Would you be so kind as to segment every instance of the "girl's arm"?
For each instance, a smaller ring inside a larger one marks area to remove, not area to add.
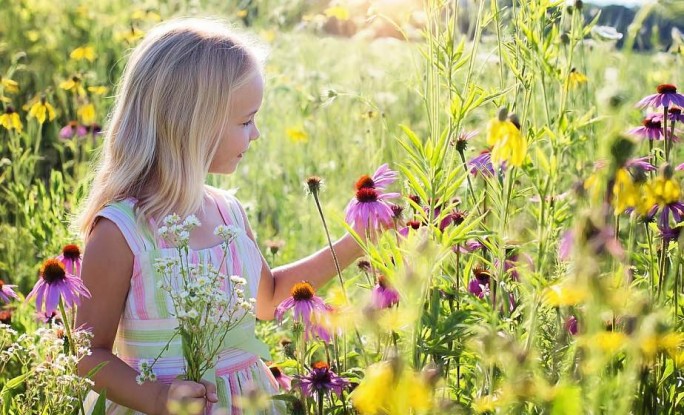
[[[107,362],[92,378],[95,383],[94,390],[98,392],[105,390],[107,399],[135,410],[148,414],[167,414],[167,401],[173,399],[185,399],[189,401],[196,401],[203,406],[208,398],[212,403],[217,401],[215,386],[208,382],[199,383],[176,380],[170,386],[159,382],[144,382],[141,386],[136,383],[137,372],[112,353],[112,347],[129,289],[133,266],[133,255],[118,227],[108,219],[101,218],[95,226],[87,241],[82,264],[81,277],[91,294],[91,298],[83,298],[82,303],[78,309],[75,326],[91,330],[93,337],[91,343],[92,354],[83,358],[79,363],[78,369],[81,376],[86,376],[88,372],[102,362]]]
[[[95,226],[87,241],[83,257],[81,276],[91,294],[91,298],[82,298],[82,304],[78,307],[75,326],[91,330],[93,337],[91,343],[92,354],[83,358],[79,364],[80,375],[84,376],[93,368],[102,362],[107,362],[93,378],[95,383],[94,390],[98,392],[105,390],[108,399],[144,413],[157,414],[165,399],[163,386],[159,383],[146,382],[139,386],[136,381],[137,372],[112,353],[112,347],[129,288],[133,265],[133,255],[118,227],[108,219],[101,218]]]
[[[326,247],[309,256],[292,263],[275,268],[272,271],[262,254],[262,269],[257,298],[256,317],[262,320],[269,320],[274,318],[275,308],[285,299],[291,295],[290,291],[293,285],[304,280],[310,282],[316,290],[334,277],[337,273],[333,257],[329,247]],[[363,250],[351,235],[347,234],[333,244],[334,249],[341,269],[345,268],[363,254]],[[256,242],[244,211],[241,206],[246,231],[249,237]]]

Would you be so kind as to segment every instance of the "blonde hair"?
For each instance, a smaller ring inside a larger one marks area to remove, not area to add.
[[[140,224],[147,224],[150,218],[160,218],[174,212],[184,217],[197,211],[202,205],[205,179],[217,148],[230,108],[231,96],[234,90],[245,84],[261,67],[262,58],[254,42],[230,29],[226,24],[210,19],[184,18],[168,21],[153,28],[132,52],[121,79],[113,109],[104,133],[104,143],[90,192],[75,223],[76,230],[86,239],[98,212],[109,203],[134,196],[138,201],[136,212]]]

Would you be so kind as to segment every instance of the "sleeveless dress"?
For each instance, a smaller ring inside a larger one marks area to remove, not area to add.
[[[167,246],[162,239],[136,224],[135,209],[136,199],[131,198],[105,206],[96,216],[108,218],[118,226],[134,255],[133,271],[127,296],[114,343],[113,352],[123,361],[138,372],[142,360],[152,362],[167,343],[178,325],[171,299],[167,292],[158,288],[157,284],[162,277],[155,274],[154,265],[157,258],[178,256],[176,248]],[[219,402],[208,406],[207,414],[220,408],[232,415],[242,415],[243,411],[235,401],[244,391],[257,388],[270,396],[278,393],[278,385],[270,371],[261,359],[270,360],[268,347],[255,337],[255,316],[248,316],[225,337],[215,368],[207,372],[203,378],[216,384]],[[247,280],[245,291],[247,297],[256,297],[262,266],[261,255],[257,246],[247,234],[238,201],[227,193],[209,189],[209,193],[217,205],[225,225],[232,225],[238,228],[238,235],[230,244],[225,260],[221,263],[224,256],[220,244],[205,249],[189,250],[190,263],[211,263],[227,275],[237,275]],[[184,362],[180,337],[176,336],[153,367],[158,382],[170,384],[177,376],[184,374]],[[105,414],[126,415],[141,413],[107,400]],[[87,413],[91,413],[98,396],[97,392],[91,391],[84,402]],[[284,407],[276,401],[272,401],[271,408],[264,410],[262,414],[284,414]]]

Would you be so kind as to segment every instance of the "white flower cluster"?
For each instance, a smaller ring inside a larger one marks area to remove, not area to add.
[[[236,238],[240,231],[240,228],[232,225],[220,225],[215,228],[214,233],[216,235],[223,239],[225,243],[230,243]]]
[[[73,330],[70,345],[75,353],[68,353],[66,337],[64,327],[56,325],[51,328],[41,328],[31,333],[25,333],[17,336],[17,332],[0,323],[0,348],[4,350],[0,355],[0,371],[12,360],[23,367],[23,373],[29,373],[21,386],[22,392],[11,395],[10,412],[25,413],[73,414],[82,405],[78,397],[83,398],[94,385],[93,381],[78,375],[77,366],[82,357],[90,354],[90,342],[92,335],[89,331]],[[44,391],[51,391],[47,395]]]
[[[187,247],[190,230],[200,225],[198,219],[192,215],[183,221],[175,214],[164,219],[164,225],[159,229],[161,237],[176,246],[178,256],[155,259],[155,270],[160,277],[157,286],[167,292],[174,309],[173,313],[179,322],[176,334],[180,334],[184,343],[195,345],[184,349],[184,353],[192,349],[192,356],[186,355],[186,378],[192,378],[212,366],[225,336],[248,315],[254,315],[255,299],[247,297],[246,291],[247,281],[239,276],[228,276],[219,270],[225,265],[229,247],[241,230],[233,226],[218,226],[213,233],[225,241],[221,244],[223,254],[219,264],[209,258],[201,258],[200,263],[192,263]],[[139,369],[138,384],[155,378],[152,368],[161,354],[154,361],[141,363]]]
[[[143,359],[139,362],[138,369],[140,374],[136,377],[136,381],[140,386],[146,381],[154,382],[157,380],[157,376],[152,369],[152,365],[147,359]]]
[[[163,220],[163,225],[158,230],[160,237],[173,247],[182,248],[187,248],[189,243],[190,236],[190,232],[201,225],[200,221],[193,215],[188,216],[182,222],[180,217],[176,214],[167,215]]]

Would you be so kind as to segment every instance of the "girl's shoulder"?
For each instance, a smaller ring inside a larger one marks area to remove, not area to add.
[[[153,248],[155,243],[150,229],[141,227],[135,211],[135,207],[137,202],[135,198],[130,197],[119,200],[113,200],[107,203],[95,216],[93,227],[103,218],[107,219],[116,226],[128,245],[131,251],[135,254]]]
[[[234,219],[243,227],[245,226],[246,218],[245,210],[241,203],[235,195],[237,189],[222,189],[207,185],[207,190],[213,194],[219,203],[222,203],[224,207],[228,210]]]

